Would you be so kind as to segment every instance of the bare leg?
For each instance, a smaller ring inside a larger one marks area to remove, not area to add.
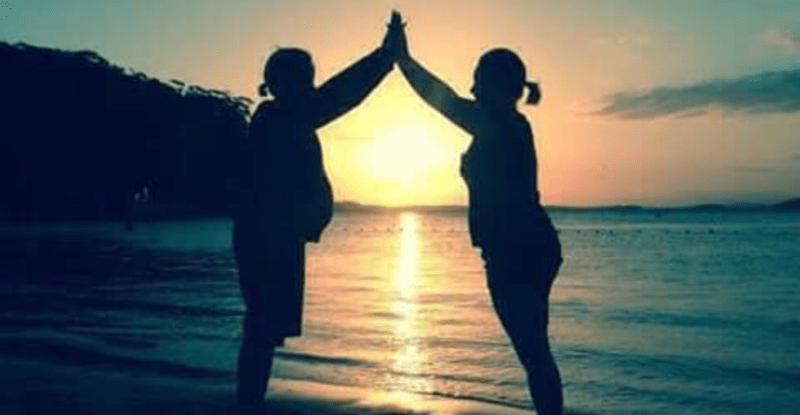
[[[263,268],[263,263],[258,258],[248,257],[243,259],[237,249],[237,261],[239,265],[240,281],[240,289],[246,307],[242,327],[242,337],[238,359],[237,370],[237,400],[242,414],[258,413],[263,405],[270,375],[276,342],[268,340],[267,335],[269,328],[269,317],[264,307],[266,301],[264,296],[265,286],[257,277],[268,273]]]
[[[243,414],[264,413],[265,396],[272,367],[275,348],[283,345],[283,333],[288,323],[279,317],[294,310],[299,315],[302,304],[302,283],[303,257],[302,244],[287,244],[277,243],[273,246],[263,247],[263,251],[256,254],[242,255],[242,249],[236,251],[240,277],[239,281],[241,294],[245,305],[245,312],[242,330],[242,340],[238,359],[237,398]],[[284,284],[277,284],[274,280],[289,281]],[[235,246],[242,248],[241,240],[234,238],[240,242]],[[280,297],[280,294],[287,294],[287,298]],[[253,247],[245,243],[245,247]]]
[[[520,361],[526,371],[530,393],[538,415],[561,415],[563,411],[562,383],[558,369],[550,349],[547,333],[549,284],[545,287],[522,284],[516,285],[494,284],[490,289],[494,306],[506,331],[510,338]],[[552,275],[559,271],[556,267]],[[499,271],[508,272],[507,268]]]
[[[561,415],[563,411],[562,385],[557,366],[552,356],[547,338],[531,339],[529,344],[522,343],[519,347],[515,346],[517,354],[527,374],[529,388],[537,413],[541,415]]]
[[[238,360],[238,372],[237,395],[238,403],[243,410],[256,410],[262,406],[264,402],[264,397],[267,391],[274,353],[274,348],[266,345],[262,342],[253,341],[249,336],[245,335],[240,348],[240,352]]]

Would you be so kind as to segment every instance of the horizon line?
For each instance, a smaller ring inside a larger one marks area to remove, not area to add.
[[[795,198],[783,199],[777,202],[767,203],[739,202],[711,203],[650,204],[642,203],[621,203],[577,205],[563,204],[542,204],[545,209],[585,209],[589,210],[610,209],[639,209],[643,210],[652,209],[709,209],[766,208],[779,206],[800,204],[800,197]],[[340,208],[352,208],[393,210],[434,209],[468,209],[468,204],[424,204],[402,205],[390,205],[370,204],[346,200],[333,203]]]

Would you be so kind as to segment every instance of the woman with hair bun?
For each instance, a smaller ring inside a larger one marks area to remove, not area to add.
[[[264,72],[264,82],[258,90],[262,96],[273,96],[259,105],[251,120],[248,141],[242,148],[239,178],[241,200],[234,216],[233,245],[239,271],[240,290],[245,304],[242,339],[238,362],[237,399],[243,413],[262,413],[275,347],[282,345],[285,337],[300,336],[304,285],[305,243],[318,241],[332,214],[332,191],[324,169],[320,143],[315,131],[355,107],[376,87],[393,66],[395,47],[386,44],[388,35],[381,46],[332,78],[318,88],[314,86],[314,66],[309,52],[296,48],[278,49],[267,59]]]

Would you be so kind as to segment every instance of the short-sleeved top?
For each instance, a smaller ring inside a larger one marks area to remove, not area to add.
[[[241,204],[235,220],[240,231],[274,240],[288,238],[303,241],[318,241],[321,233],[331,218],[333,198],[329,181],[324,170],[321,147],[312,122],[307,114],[296,109],[285,109],[273,101],[266,101],[258,107],[251,120],[247,145],[243,150],[243,163],[241,167]]]
[[[480,115],[485,117],[466,152],[462,155],[461,172],[469,191],[469,229],[473,245],[486,249],[522,238],[535,238],[530,232],[551,232],[552,226],[546,213],[539,203],[537,183],[537,165],[531,128],[525,117],[515,111],[498,113],[480,111]]]

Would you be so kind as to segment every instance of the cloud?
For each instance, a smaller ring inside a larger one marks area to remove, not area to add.
[[[738,173],[753,174],[757,174],[774,173],[777,169],[773,167],[749,166],[737,166],[731,168],[732,171]]]
[[[599,37],[593,40],[595,44],[603,46],[617,46],[624,47],[628,46],[637,47],[642,47],[652,43],[652,39],[647,34],[627,34],[614,37]]]
[[[731,79],[717,79],[686,86],[666,86],[647,90],[619,92],[601,98],[597,109],[589,112],[590,115],[605,116],[627,119],[649,119],[667,116],[696,117],[716,110],[728,115],[789,113],[800,112],[800,69],[767,72]]]
[[[783,33],[773,29],[767,32],[762,36],[762,40],[764,43],[783,46],[793,51],[800,53],[800,32],[794,32],[790,34]]]

